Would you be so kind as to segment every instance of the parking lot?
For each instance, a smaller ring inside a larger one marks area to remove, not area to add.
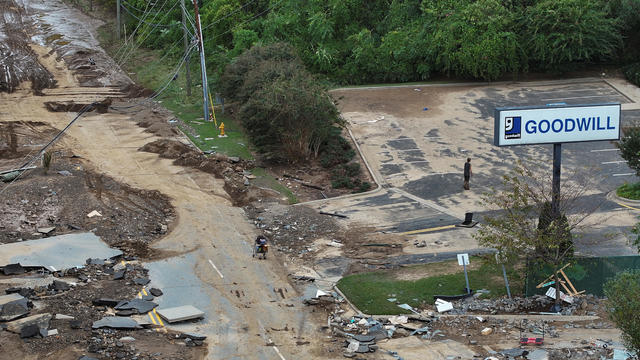
[[[351,200],[325,205],[330,208],[339,208],[356,218],[361,217],[366,220],[367,216],[358,214],[364,209],[381,214],[377,217],[380,228],[407,233],[428,233],[430,229],[447,230],[469,211],[479,214],[487,210],[481,203],[481,195],[500,185],[501,176],[509,172],[517,161],[540,160],[549,167],[541,171],[551,177],[552,145],[535,145],[500,148],[493,145],[493,117],[495,107],[539,105],[562,103],[573,105],[617,102],[622,104],[622,118],[623,126],[640,121],[640,90],[621,79],[584,78],[571,80],[516,83],[426,85],[344,89],[335,90],[331,93],[339,102],[339,106],[375,176],[384,187],[379,194],[366,200]],[[635,220],[635,211],[608,200],[605,195],[624,182],[638,182],[634,172],[626,165],[612,141],[563,144],[562,161],[564,182],[574,171],[589,187],[584,197],[585,202],[601,204],[598,217],[615,215],[615,220],[608,220],[609,228],[620,227],[616,236],[607,236],[621,242],[621,236]],[[471,158],[473,173],[470,192],[462,189],[462,168],[467,157]],[[467,239],[462,247],[475,247],[474,241]],[[453,241],[460,236],[447,234]]]

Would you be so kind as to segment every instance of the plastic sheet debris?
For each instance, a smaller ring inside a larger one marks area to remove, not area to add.
[[[411,336],[418,334],[422,334],[426,333],[430,331],[430,328],[428,327],[424,327],[417,329],[410,333]]]
[[[440,313],[449,311],[453,309],[453,305],[452,303],[441,299],[437,299],[435,302],[435,306],[436,306],[438,312],[440,312]]]
[[[419,314],[414,308],[409,305],[405,303],[404,304],[396,305],[399,307],[403,309],[408,310],[416,314]]]
[[[405,324],[408,322],[408,318],[409,317],[400,315],[401,316],[393,316],[388,319],[391,324],[396,325],[401,324]]]
[[[96,216],[101,217],[103,216],[98,212],[99,211],[94,210],[87,214],[87,217],[92,218]]]

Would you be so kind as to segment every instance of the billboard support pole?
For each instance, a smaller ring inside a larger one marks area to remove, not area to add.
[[[551,206],[553,217],[553,219],[557,219],[561,216],[559,207],[560,195],[560,188],[561,166],[561,143],[553,143],[553,166],[552,189],[552,201]]]

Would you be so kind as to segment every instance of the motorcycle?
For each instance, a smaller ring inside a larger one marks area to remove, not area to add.
[[[268,244],[262,244],[254,246],[253,251],[253,257],[259,256],[257,257],[260,259],[266,259],[268,251]]]

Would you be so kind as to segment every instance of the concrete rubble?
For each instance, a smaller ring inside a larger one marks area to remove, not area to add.
[[[170,323],[185,321],[194,319],[198,319],[204,317],[204,312],[190,305],[161,309],[157,310],[157,313],[164,319]]]

